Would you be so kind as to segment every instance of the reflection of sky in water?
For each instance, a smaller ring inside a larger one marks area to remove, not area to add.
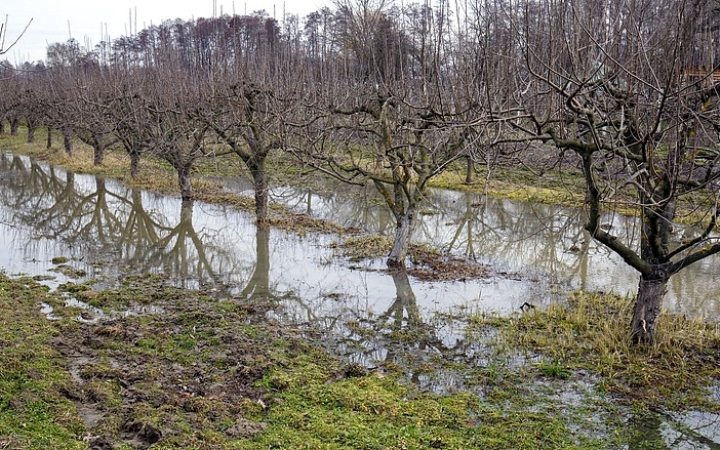
[[[591,290],[613,291],[622,295],[635,293],[640,275],[613,252],[592,240],[582,228],[583,221],[580,210],[499,199],[490,199],[474,194],[442,190],[435,190],[429,194],[427,211],[433,213],[423,215],[414,230],[413,239],[488,264],[499,269],[518,273],[555,284]],[[319,189],[320,194],[298,194],[289,188],[276,189],[274,195],[281,199],[296,199],[293,205],[298,211],[310,211],[313,215],[373,232],[390,235],[394,232],[392,217],[370,186],[348,195],[349,188]],[[716,294],[720,289],[720,278],[714,276],[720,257],[715,256],[699,262],[672,277],[669,284],[666,306],[684,313],[713,317],[720,315]],[[632,245],[637,245],[637,219],[618,215],[606,215],[601,223],[610,227],[611,232]],[[688,228],[679,228],[678,234],[698,232]]]

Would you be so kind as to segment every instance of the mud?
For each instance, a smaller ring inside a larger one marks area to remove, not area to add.
[[[302,345],[294,346],[296,336],[264,316],[273,305],[261,301],[231,300],[220,302],[196,292],[188,292],[180,299],[171,296],[157,305],[163,308],[163,314],[147,316],[106,317],[94,322],[68,322],[52,344],[69,360],[73,384],[64,389],[64,395],[74,402],[88,429],[87,441],[92,449],[110,449],[125,444],[138,449],[147,448],[159,442],[184,446],[203,444],[201,448],[214,448],[207,433],[234,438],[244,438],[265,430],[265,424],[253,422],[244,417],[246,412],[261,410],[273,401],[257,383],[281,356],[272,348],[277,339],[290,343],[285,350],[301,349]],[[123,303],[126,292],[119,290],[112,301]],[[173,290],[170,286],[155,287],[158,291]],[[147,282],[158,283],[154,277]],[[63,314],[60,307],[54,313]]]

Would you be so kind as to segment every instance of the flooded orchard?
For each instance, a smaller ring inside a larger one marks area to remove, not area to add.
[[[466,319],[473,315],[517,316],[523,303],[544,307],[554,301],[564,301],[564,293],[573,288],[633,293],[639,277],[616,256],[590,239],[582,227],[582,216],[579,210],[489,198],[473,194],[439,190],[432,191],[412,236],[415,241],[490,267],[488,278],[451,281],[422,281],[401,272],[386,272],[383,261],[357,262],[345,260],[333,245],[339,238],[331,234],[290,232],[256,227],[252,215],[227,207],[195,202],[129,188],[116,181],[95,176],[75,174],[16,155],[4,154],[0,160],[0,177],[4,186],[0,195],[0,264],[10,275],[32,275],[55,287],[67,281],[99,280],[94,289],[115,286],[130,274],[163,274],[180,287],[206,291],[219,301],[229,298],[271,298],[277,307],[266,314],[300,328],[332,353],[371,369],[381,362],[398,364],[416,384],[440,393],[469,388],[483,396],[483,389],[467,385],[466,372],[440,367],[430,370],[440,360],[470,368],[489,364],[487,344],[467,338]],[[353,189],[327,181],[315,181],[311,187],[283,187],[272,190],[272,199],[302,213],[372,233],[392,235],[395,225],[373,189]],[[717,415],[692,412],[655,419],[630,419],[627,424],[648,438],[669,448],[718,448]],[[711,276],[718,259],[705,260],[671,278],[667,306],[677,312],[714,319],[719,315],[716,293],[720,290],[720,279]],[[578,380],[529,385],[530,395],[552,393],[553,401],[572,409],[589,400],[603,402],[603,395],[594,392],[595,378],[586,375]],[[607,216],[603,225],[632,238],[636,233],[636,220],[622,216]],[[613,432],[602,425],[602,415],[586,419],[578,433],[594,436]],[[96,320],[106,313],[75,298],[67,301],[89,312],[86,320]],[[163,314],[163,310],[146,304],[142,309],[120,310],[115,314]],[[251,188],[239,180],[221,180],[229,190],[242,194]],[[517,365],[542,363],[531,356],[508,362]],[[697,230],[688,228],[676,232],[689,237]],[[43,311],[52,318],[52,307]]]
[[[51,259],[60,256],[69,257],[73,268],[93,277],[99,270],[108,281],[127,272],[164,273],[185,287],[209,286],[213,289],[250,292],[263,288],[278,297],[293,297],[298,302],[297,313],[336,314],[338,305],[360,311],[385,311],[396,296],[397,282],[383,270],[382,260],[361,264],[344,261],[329,248],[338,237],[314,233],[303,236],[275,229],[269,231],[255,228],[253,216],[230,208],[198,202],[182,202],[177,198],[123,187],[119,182],[90,175],[78,175],[5,153],[1,162],[3,184],[0,238],[4,249],[0,263],[10,273],[54,276],[59,280],[65,279]],[[631,295],[637,290],[638,274],[612,252],[586,235],[581,210],[484,197],[476,194],[433,189],[413,231],[413,240],[491,267],[494,275],[487,279],[456,282],[408,281],[422,313],[462,308],[502,314],[514,312],[524,303],[541,304],[554,300],[559,289],[599,290]],[[270,197],[296,211],[375,234],[390,235],[395,231],[392,216],[372,187],[353,188],[326,179],[310,188],[275,187]],[[719,259],[710,257],[672,277],[665,305],[673,311],[713,319],[720,316],[717,294],[720,280],[712,275]],[[631,240],[638,232],[636,219],[614,214],[605,218],[603,226]],[[220,181],[237,193],[250,194],[252,186],[240,180],[228,179]],[[684,239],[702,231],[689,227],[676,231]]]

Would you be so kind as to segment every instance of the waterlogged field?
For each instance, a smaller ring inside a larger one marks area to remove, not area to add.
[[[411,274],[386,272],[377,256],[386,251],[385,218],[370,195],[356,195],[365,205],[322,191],[277,190],[274,196],[291,210],[273,229],[258,229],[237,204],[181,203],[179,199],[126,187],[109,179],[76,174],[7,154],[2,160],[1,261],[8,275],[1,275],[0,448],[305,448],[309,449],[542,448],[720,448],[720,408],[720,332],[697,315],[714,315],[714,298],[684,294],[703,292],[699,286],[672,297],[672,310],[699,314],[664,314],[657,346],[635,349],[627,341],[629,297],[570,291],[572,272],[592,281],[594,273],[616,266],[557,213],[554,226],[543,228],[525,215],[539,217],[542,209],[513,203],[486,203],[442,193],[433,198],[417,237]],[[512,229],[545,236],[546,240],[511,241]],[[472,257],[486,264],[460,264],[458,257]],[[450,252],[455,258],[440,258],[438,247]],[[614,217],[611,226],[633,228]],[[313,217],[334,223],[319,226]],[[702,271],[693,275],[713,283]]]

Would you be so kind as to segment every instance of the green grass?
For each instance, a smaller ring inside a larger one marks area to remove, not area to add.
[[[9,442],[10,448],[88,448],[81,438],[87,433],[106,437],[122,448],[130,448],[127,435],[158,441],[151,448],[245,449],[268,448],[299,449],[413,449],[444,448],[591,449],[614,448],[630,441],[642,430],[628,427],[623,416],[654,418],[652,411],[689,409],[720,412],[717,405],[708,400],[705,387],[719,379],[718,352],[720,338],[717,327],[664,314],[658,344],[647,349],[630,346],[626,330],[629,299],[581,292],[572,294],[567,304],[558,303],[509,318],[479,315],[470,317],[467,338],[483,342],[487,353],[479,363],[467,364],[438,358],[402,368],[391,362],[373,370],[357,369],[304,340],[298,332],[267,319],[262,311],[273,306],[233,301],[217,302],[199,292],[177,290],[158,276],[134,277],[102,297],[107,305],[129,305],[146,292],[141,301],[161,305],[166,312],[155,316],[134,316],[84,324],[75,323],[76,310],[64,307],[61,298],[29,279],[12,280],[0,276],[0,306],[5,311],[0,334],[4,350],[0,355],[0,442]],[[467,388],[441,394],[425,391],[407,379],[407,371],[430,377],[443,370],[461,376]],[[94,429],[86,430],[67,394],[72,392],[80,403],[92,402],[105,415]],[[585,374],[592,374],[592,384],[575,405],[560,402],[555,394],[569,390]],[[54,347],[60,342],[85,359],[76,369],[83,383],[79,385],[68,376],[69,364]],[[54,305],[59,320],[49,321],[37,313],[39,300]],[[606,431],[577,433],[578,427],[592,431],[596,421]],[[69,294],[84,295],[86,287],[66,289]],[[400,340],[395,345],[410,349],[416,342]],[[375,339],[377,331],[365,328],[365,339]]]
[[[45,287],[27,279],[10,279],[0,274],[0,308],[3,312],[0,322],[0,434],[0,448],[45,449],[51,448],[78,449],[88,448],[82,439],[85,433],[85,427],[72,402],[63,395],[71,381],[67,370],[68,364],[53,347],[52,342],[58,331],[53,324],[40,315],[38,304],[43,301],[51,301]]]

